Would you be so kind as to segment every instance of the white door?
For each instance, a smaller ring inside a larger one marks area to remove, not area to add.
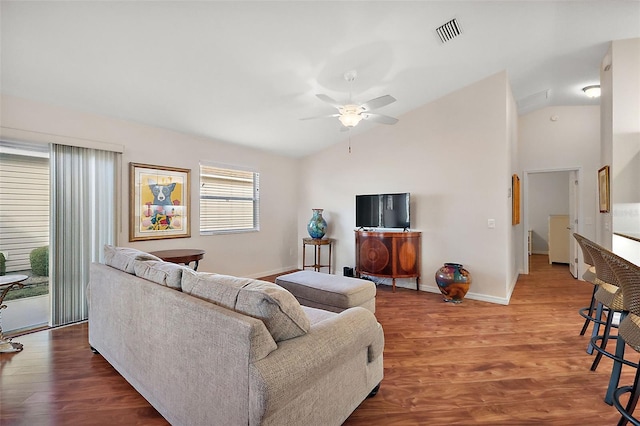
[[[577,212],[579,188],[578,178],[576,169],[570,172],[569,185],[569,233],[568,238],[570,239],[569,244],[569,262],[570,272],[575,279],[578,275],[578,255],[577,242],[573,236],[573,233],[577,232],[578,228],[578,219]]]
[[[550,215],[548,219],[548,249],[549,263],[562,263],[570,265],[571,263],[570,252],[570,219],[569,215]]]

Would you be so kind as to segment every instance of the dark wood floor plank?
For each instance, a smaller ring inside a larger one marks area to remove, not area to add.
[[[619,417],[616,410],[603,402],[612,362],[605,358],[596,372],[588,371],[593,358],[585,353],[588,337],[578,335],[582,322],[576,311],[588,303],[592,289],[590,285],[573,279],[564,265],[549,265],[546,256],[531,257],[531,274],[519,278],[509,305],[505,306],[467,299],[458,305],[443,302],[440,295],[399,288],[395,294],[385,285],[378,288],[376,316],[385,329],[384,378],[378,395],[364,401],[344,424],[349,425],[600,425],[615,424]],[[26,345],[24,352],[0,355],[0,424],[7,425],[167,425],[166,421],[101,357],[90,352],[87,340],[88,326],[84,323],[25,335],[14,339]],[[624,367],[622,383],[629,384],[633,379],[634,369]],[[628,357],[638,360],[638,354],[628,347]],[[264,278],[273,282],[275,276]]]

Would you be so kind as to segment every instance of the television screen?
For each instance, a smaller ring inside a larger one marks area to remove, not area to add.
[[[356,227],[369,228],[410,228],[410,193],[397,193],[395,194],[386,194],[356,195]]]
[[[385,194],[381,195],[381,227],[386,228],[410,228],[409,213],[409,193],[402,193],[400,194]]]
[[[379,211],[379,198],[377,194],[375,195],[356,195],[356,227],[378,227],[380,222]]]

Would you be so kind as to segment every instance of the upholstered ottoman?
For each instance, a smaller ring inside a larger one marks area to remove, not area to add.
[[[376,288],[374,283],[366,280],[304,270],[281,276],[276,278],[276,283],[291,292],[302,305],[337,312],[341,312],[351,307],[359,306],[375,312],[375,302]]]

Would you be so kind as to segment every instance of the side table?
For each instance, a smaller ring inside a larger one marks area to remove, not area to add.
[[[321,268],[326,267],[329,269],[329,274],[331,274],[331,269],[332,247],[335,240],[331,238],[316,239],[312,238],[302,238],[303,246],[303,270],[308,267],[313,267],[315,271],[319,272]],[[314,246],[314,264],[306,264],[306,245],[310,245]],[[328,258],[328,264],[322,264],[321,255],[321,247],[327,245],[329,249]]]
[[[148,253],[156,256],[165,261],[173,263],[184,264],[188,266],[191,262],[195,262],[193,269],[197,270],[199,264],[199,260],[203,258],[205,251],[200,249],[173,249],[169,250],[164,250],[152,252]]]
[[[0,277],[0,311],[8,307],[3,304],[3,300],[9,291],[14,288],[21,288],[25,286],[21,283],[29,277],[26,275],[5,275]],[[18,352],[23,349],[23,345],[17,342],[12,342],[10,338],[5,338],[2,331],[1,320],[1,315],[0,317],[0,353]]]

